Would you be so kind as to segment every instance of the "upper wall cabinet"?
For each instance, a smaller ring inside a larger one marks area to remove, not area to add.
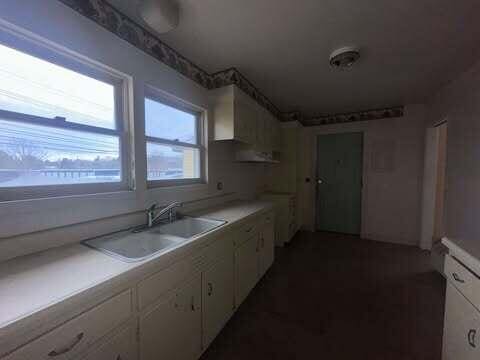
[[[257,149],[265,151],[280,151],[280,124],[270,112],[263,108],[235,85],[231,85],[210,91],[213,97],[214,121],[214,140],[234,140],[251,145]]]

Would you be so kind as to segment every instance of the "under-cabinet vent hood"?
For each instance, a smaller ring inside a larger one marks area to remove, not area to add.
[[[273,152],[260,151],[252,149],[245,149],[241,150],[236,150],[236,162],[243,162],[264,163],[279,163],[279,161],[274,159]]]

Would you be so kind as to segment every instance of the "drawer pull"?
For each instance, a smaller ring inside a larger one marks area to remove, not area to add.
[[[245,231],[247,232],[245,233],[250,233],[253,229],[253,227],[251,227]]]
[[[213,294],[213,287],[212,283],[208,283],[208,289],[207,293],[209,297],[210,296]]]
[[[73,342],[68,346],[62,349],[57,351],[55,350],[51,351],[48,355],[50,357],[56,357],[62,355],[71,351],[77,345],[78,345],[83,338],[84,337],[84,333],[82,332],[78,334]]]
[[[460,283],[465,283],[465,281],[459,277],[457,273],[452,273],[452,275],[455,281],[459,282]]]
[[[473,348],[476,348],[475,339],[477,330],[471,329],[468,333],[468,341],[469,345]]]

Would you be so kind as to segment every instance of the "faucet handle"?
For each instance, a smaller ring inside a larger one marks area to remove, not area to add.
[[[147,210],[147,212],[151,212],[150,213],[155,211],[157,207],[157,203],[153,203]]]

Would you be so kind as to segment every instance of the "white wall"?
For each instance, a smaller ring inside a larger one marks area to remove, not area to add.
[[[446,229],[446,235],[454,239],[458,238],[467,241],[476,242],[480,241],[480,223],[479,219],[480,213],[480,60],[454,81],[438,91],[429,103],[429,122],[430,126],[443,120],[447,120],[448,124],[447,157],[446,184],[447,184],[445,225]]]
[[[303,132],[305,171],[304,177],[311,178],[311,183],[304,183],[304,223],[307,229],[311,230],[315,229],[316,161],[316,136],[323,134],[349,132],[364,132],[364,184],[362,198],[362,219],[361,236],[374,240],[413,245],[418,245],[420,237],[421,195],[422,189],[424,140],[426,108],[422,105],[411,105],[406,107],[404,118],[399,118],[312,127],[305,128]]]
[[[145,181],[141,181],[146,169],[143,115],[143,92],[146,83],[207,111],[210,131],[211,127],[209,92],[192,81],[184,77],[56,0],[18,0],[0,2],[0,20],[12,24],[53,43],[103,64],[132,77],[134,93],[133,110],[135,138],[137,191],[58,199],[16,202],[0,204],[0,260],[45,248],[78,241],[101,232],[106,232],[137,223],[143,219],[141,211],[154,201],[164,204],[172,200],[188,200],[233,192],[242,197],[252,197],[264,187],[264,167],[260,165],[233,163],[233,143],[208,143],[209,185],[192,186],[179,189],[147,190]],[[224,183],[223,192],[216,189],[217,180]],[[86,223],[75,227],[69,225]],[[101,218],[105,220],[91,223]],[[56,231],[47,231],[55,227]],[[0,41],[3,36],[0,32]]]

